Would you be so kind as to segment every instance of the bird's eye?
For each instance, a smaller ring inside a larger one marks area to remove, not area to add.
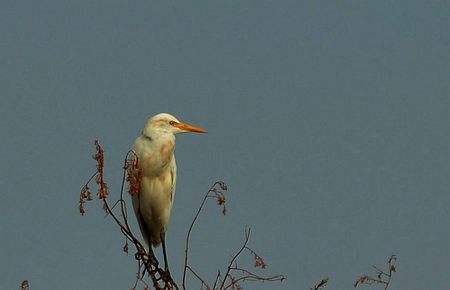
[[[173,126],[177,123],[175,121],[171,121],[168,123],[172,126]]]

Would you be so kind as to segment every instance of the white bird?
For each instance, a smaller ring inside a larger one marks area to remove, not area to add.
[[[168,268],[165,241],[165,234],[168,228],[175,193],[177,172],[176,163],[174,154],[175,148],[175,135],[179,133],[191,132],[204,133],[208,133],[204,129],[183,123],[178,120],[173,116],[167,113],[161,113],[154,116],[148,120],[140,136],[136,139],[132,150],[137,158],[137,164],[139,172],[135,177],[139,183],[139,192],[132,196],[133,207],[136,215],[143,238],[149,247],[149,251],[152,252],[152,246],[157,247],[162,243],[166,271]]]

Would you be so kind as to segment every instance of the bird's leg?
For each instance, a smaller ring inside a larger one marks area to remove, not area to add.
[[[165,266],[164,271],[164,276],[162,276],[163,281],[167,284],[164,289],[169,289],[174,290],[172,289],[179,290],[178,286],[177,285],[171,276],[168,264],[167,254],[165,242],[165,233],[162,232],[160,233],[163,252]],[[167,287],[168,285],[168,288],[165,288]]]
[[[155,255],[153,251],[151,242],[149,242],[148,253],[148,258],[151,264],[154,265],[158,266],[158,260],[157,260]]]
[[[168,272],[168,262],[166,249],[165,240],[165,233],[161,233],[160,236],[161,234],[161,240],[162,244],[163,252],[164,259],[165,271]]]
[[[153,250],[152,251],[152,246],[150,242],[149,244],[149,248],[148,246],[149,250],[148,248],[148,254],[150,257],[155,256]]]

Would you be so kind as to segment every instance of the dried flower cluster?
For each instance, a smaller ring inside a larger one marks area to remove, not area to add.
[[[266,262],[259,256],[256,254],[254,254],[255,265],[253,265],[257,268],[260,268],[265,269],[267,266]]]
[[[217,204],[220,206],[222,206],[222,214],[225,215],[226,215],[227,211],[225,204],[226,203],[226,199],[224,193],[221,191],[227,191],[228,189],[227,185],[222,181],[219,181],[215,183],[218,186],[214,186],[210,191],[211,194],[212,192],[212,195],[208,195],[208,197],[212,197],[216,198]]]
[[[87,184],[85,184],[81,190],[80,194],[79,205],[79,210],[81,215],[84,215],[86,211],[85,210],[84,205],[86,201],[90,201],[93,199],[92,196],[92,195]]]
[[[28,280],[23,280],[21,284],[21,290],[29,290],[29,284]]]
[[[99,186],[98,195],[100,199],[105,199],[108,195],[108,187],[105,181],[104,180],[104,152],[98,141],[99,140],[95,140],[95,144],[97,153],[93,156],[93,159],[97,161],[97,172],[95,180],[96,182]]]
[[[124,169],[126,172],[126,180],[128,183],[129,187],[128,191],[131,196],[132,196],[139,193],[140,187],[140,182],[139,182],[142,176],[142,170],[139,168],[137,160],[137,156],[135,156],[134,152],[131,151],[129,155],[133,155],[132,156],[128,156],[125,162]]]

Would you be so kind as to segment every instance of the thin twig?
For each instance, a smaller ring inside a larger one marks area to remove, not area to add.
[[[267,277],[258,275],[246,269],[238,267],[232,267],[231,270],[234,271],[238,271],[244,273],[245,275],[233,280],[230,284],[224,287],[223,290],[225,290],[231,287],[235,284],[240,281],[271,281],[269,282],[278,281],[282,281],[287,278],[284,277],[286,276],[280,275],[271,276]]]
[[[221,188],[226,190],[226,186],[224,186],[225,183],[221,181],[216,181],[210,188],[206,193],[189,227],[187,235],[185,242],[185,248],[184,267],[182,281],[182,286],[184,290],[186,290],[186,278],[187,270],[189,266],[188,261],[189,253],[189,246],[192,230],[203,208],[206,201],[209,197],[211,197],[209,194],[214,191],[218,184]]]
[[[201,281],[202,285],[204,285],[207,289],[211,289],[211,288],[203,278],[202,279],[200,275],[198,275],[188,264],[187,268],[194,276]]]
[[[395,272],[396,272],[396,268],[395,263],[397,259],[397,255],[391,255],[389,259],[388,260],[388,270],[384,271],[375,266],[372,267],[376,270],[377,274],[376,278],[372,277],[368,275],[363,275],[359,277],[353,285],[355,288],[361,284],[371,285],[372,284],[380,284],[384,285],[384,290],[388,289],[391,283],[394,271]]]
[[[227,270],[224,276],[225,278],[222,282],[220,289],[224,289],[224,285],[226,280],[230,273],[233,264],[239,255],[243,252],[246,247],[249,240],[250,234],[250,228],[245,230],[245,239],[243,244],[236,254],[232,257],[232,259],[229,264],[227,268]]]
[[[309,289],[311,290],[318,290],[324,287],[328,284],[329,280],[329,277],[326,277],[324,278],[316,285],[312,288]]]
[[[218,270],[216,277],[214,282],[213,289],[216,289],[216,286],[221,276],[220,270]]]

